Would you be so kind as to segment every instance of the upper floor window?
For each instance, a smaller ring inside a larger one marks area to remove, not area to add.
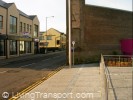
[[[39,38],[40,40],[44,40],[44,36],[40,36]]]
[[[17,18],[12,16],[10,16],[10,33],[17,33]]]
[[[24,32],[26,32],[26,23],[24,23],[23,28],[24,28]]]
[[[4,28],[3,27],[3,16],[0,15],[0,29]]]
[[[22,22],[20,22],[20,32],[22,32]]]
[[[52,36],[47,36],[47,40],[52,40]]]
[[[38,25],[34,25],[34,36],[38,36]]]
[[[29,29],[29,33],[31,33],[32,27],[30,24]]]
[[[27,32],[29,32],[29,24],[27,24]]]

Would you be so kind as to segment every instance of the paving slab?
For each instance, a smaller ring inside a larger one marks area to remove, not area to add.
[[[72,68],[65,68],[61,70],[53,76],[45,81],[35,88],[33,89],[29,92],[19,98],[19,100],[102,100],[101,93],[101,85],[99,69],[98,65],[93,64],[91,65],[87,64],[89,65],[81,65],[75,66]]]
[[[133,67],[110,67],[108,68],[109,70],[111,81],[109,83],[109,91],[108,89],[109,93],[109,100],[132,100],[133,94],[132,89],[133,89],[132,85],[133,73]]]

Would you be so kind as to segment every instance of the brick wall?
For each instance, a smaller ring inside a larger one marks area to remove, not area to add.
[[[115,9],[108,8],[95,6],[89,5],[85,5],[85,0],[71,0],[71,13],[72,19],[71,23],[72,27],[72,34],[71,32],[72,38],[72,42],[73,40],[76,42],[75,47],[75,63],[79,63],[93,61],[100,59],[100,54],[111,54],[116,53],[121,54],[120,45],[120,40],[124,38],[132,38],[132,13],[128,11],[126,11]],[[67,13],[67,32],[68,34],[68,11]],[[70,36],[67,34],[67,46],[68,44],[68,36]],[[67,53],[68,55],[68,50]]]
[[[83,36],[83,38],[80,38],[81,45],[76,47],[76,51],[75,58],[76,62],[80,62],[93,61],[100,59],[100,54],[115,54],[113,53],[121,54],[120,41],[121,39],[126,38],[132,38],[132,13],[128,11],[119,10],[115,9],[100,7],[89,5],[85,5],[84,8],[84,10],[80,12],[83,14],[82,17],[83,24],[81,26],[83,25],[85,27],[80,27],[80,30],[84,30],[84,34],[80,33],[80,36]],[[73,31],[72,36],[73,37],[77,37],[77,33],[79,32]]]

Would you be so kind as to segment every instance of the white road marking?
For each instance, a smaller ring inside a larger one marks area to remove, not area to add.
[[[25,65],[18,68],[23,68],[28,66],[31,65],[35,64],[36,63],[32,63],[27,65]]]
[[[52,58],[50,58],[46,59],[42,60],[42,61],[46,61]]]
[[[45,59],[41,61],[46,61],[51,59],[61,57],[59,56],[55,56],[57,57],[53,57],[46,59]],[[62,55],[61,54],[61,56],[62,56]]]

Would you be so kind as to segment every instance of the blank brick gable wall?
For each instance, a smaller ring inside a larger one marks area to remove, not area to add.
[[[132,12],[114,9],[101,7],[89,5],[85,5],[85,4],[84,0],[73,0],[71,1],[72,5],[72,40],[74,40],[76,41],[75,48],[75,60],[79,62],[86,61],[90,59],[93,60],[98,59],[96,60],[100,59],[100,55],[101,53],[106,54],[113,54],[113,52],[121,53],[120,48],[120,40],[124,38],[132,38]]]

